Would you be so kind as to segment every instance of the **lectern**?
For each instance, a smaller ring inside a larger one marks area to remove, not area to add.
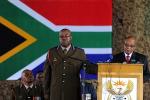
[[[129,64],[111,63],[99,63],[98,66],[98,83],[97,96],[98,100],[143,100],[143,65],[141,64]]]

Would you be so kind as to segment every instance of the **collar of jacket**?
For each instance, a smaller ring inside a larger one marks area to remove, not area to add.
[[[74,51],[75,49],[75,48],[71,43],[71,47]],[[57,51],[60,47],[61,49],[61,45],[58,45],[57,47]]]
[[[25,87],[25,86],[22,82],[20,85],[20,88]],[[33,83],[32,86],[33,84],[32,88],[35,87],[36,89],[36,85],[33,81]]]

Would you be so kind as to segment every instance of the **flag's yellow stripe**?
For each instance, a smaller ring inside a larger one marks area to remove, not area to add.
[[[11,30],[15,32],[22,37],[26,39],[24,42],[15,47],[11,50],[4,54],[5,55],[0,56],[0,63],[1,63],[14,55],[28,46],[36,41],[36,38],[33,37],[18,27],[7,20],[1,16],[0,17],[0,23],[7,27]]]

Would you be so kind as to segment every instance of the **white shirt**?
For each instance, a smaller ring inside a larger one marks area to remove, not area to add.
[[[124,52],[125,56],[126,59],[128,55],[129,57],[130,59],[132,55],[132,53],[129,54],[129,55],[125,53]]]
[[[31,89],[33,86],[33,84],[29,85],[31,86],[24,85],[27,90],[30,86]]]
[[[70,45],[66,48],[62,46],[61,45],[62,50],[66,49],[67,51],[68,52],[71,47],[71,45]]]

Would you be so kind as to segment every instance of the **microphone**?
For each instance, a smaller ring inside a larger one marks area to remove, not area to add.
[[[135,59],[131,59],[130,62],[124,61],[123,64],[136,64],[137,63]]]
[[[140,62],[134,59],[131,59],[129,64],[140,64]],[[126,60],[125,62],[124,60],[123,64],[127,64]]]
[[[137,63],[135,59],[131,59],[131,64],[136,64]]]
[[[112,62],[113,56],[111,54],[108,59],[106,59],[105,63],[109,63]]]

